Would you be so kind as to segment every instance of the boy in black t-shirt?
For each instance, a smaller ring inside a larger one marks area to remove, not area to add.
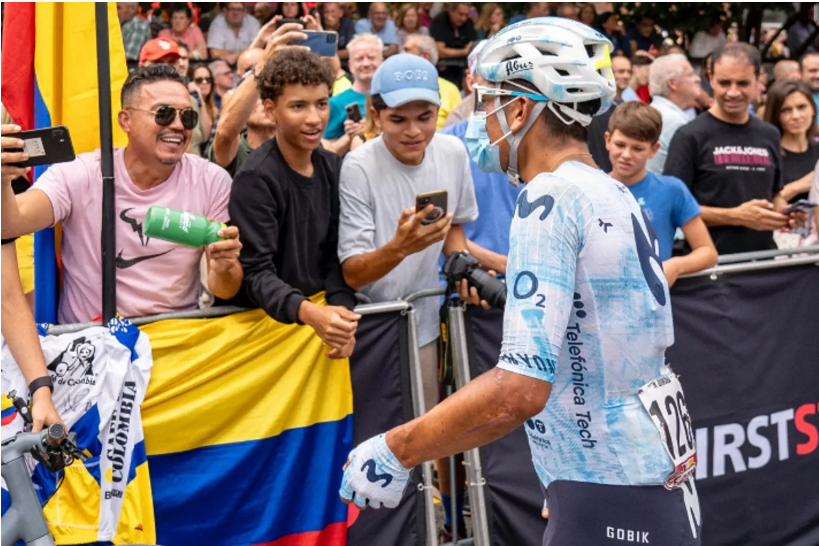
[[[679,177],[687,185],[701,206],[702,214],[719,254],[747,252],[776,248],[771,232],[787,226],[796,227],[805,223],[805,213],[794,213],[789,217],[780,213],[787,203],[779,194],[783,184],[779,133],[773,126],[749,115],[748,106],[755,97],[761,61],[759,51],[746,43],[729,43],[713,53],[711,84],[714,90],[714,103],[709,110],[679,130],[671,141],[663,174]]]
[[[243,246],[240,257],[245,273],[243,288],[244,296],[279,322],[309,324],[332,350],[327,354],[332,358],[345,358],[352,353],[359,316],[352,311],[355,304],[354,292],[345,284],[337,255],[339,207],[338,180],[342,158],[319,147],[329,116],[329,99],[334,74],[317,56],[303,50],[287,50],[266,65],[259,78],[259,90],[267,116],[277,125],[276,137],[257,148],[246,160],[234,179],[229,206],[231,218],[243,234]],[[325,290],[328,306],[315,305],[307,298]]]

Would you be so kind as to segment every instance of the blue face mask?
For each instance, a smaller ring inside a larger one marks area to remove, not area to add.
[[[493,143],[490,141],[486,126],[488,116],[494,114],[503,108],[503,106],[489,113],[483,112],[473,112],[470,117],[465,136],[466,143],[470,157],[475,164],[484,172],[505,174],[500,162],[500,150],[496,143],[507,138],[511,131],[504,135],[497,141]]]
[[[484,112],[475,113],[473,112],[470,117],[465,136],[465,140],[470,157],[475,164],[482,170],[489,173],[498,173],[503,174],[504,172],[500,163],[500,150],[498,146],[491,143],[488,135],[486,126],[487,120],[487,114]]]

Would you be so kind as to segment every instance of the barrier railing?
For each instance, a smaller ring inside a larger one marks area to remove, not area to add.
[[[354,309],[360,314],[366,316],[382,313],[398,312],[408,316],[407,334],[409,351],[410,381],[414,416],[419,416],[426,412],[424,404],[423,385],[418,347],[416,317],[413,301],[427,297],[440,297],[445,291],[442,287],[436,287],[412,293],[397,301],[361,304]],[[819,245],[812,247],[744,254],[742,261],[733,255],[724,257],[716,267],[686,276],[690,278],[708,276],[715,280],[725,274],[742,273],[815,264],[819,265]],[[484,477],[479,450],[472,450],[464,455],[468,481],[472,515],[473,538],[467,542],[479,546],[490,546],[492,539],[489,534],[487,507],[485,492],[487,481]],[[463,307],[457,305],[450,308],[450,331],[457,386],[461,389],[471,378]],[[138,326],[166,320],[217,318],[245,311],[237,307],[218,307],[205,309],[137,317],[130,320]],[[437,529],[432,494],[432,465],[426,462],[422,467],[422,483],[418,489],[424,492],[426,540],[428,544],[437,544]],[[99,322],[53,326],[48,333],[54,335],[78,331],[93,326],[99,326]],[[460,540],[461,545],[468,543]]]

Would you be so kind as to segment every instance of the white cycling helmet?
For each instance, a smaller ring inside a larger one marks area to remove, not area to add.
[[[481,50],[475,72],[487,81],[498,83],[515,80],[526,80],[547,99],[549,108],[566,124],[577,122],[585,126],[591,122],[591,116],[580,113],[576,108],[577,103],[600,99],[600,106],[594,115],[605,112],[611,105],[617,91],[612,71],[610,53],[613,48],[611,42],[600,33],[579,22],[557,17],[545,17],[526,20],[503,29],[494,35]]]

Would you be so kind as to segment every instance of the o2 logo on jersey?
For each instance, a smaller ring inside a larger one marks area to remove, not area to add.
[[[645,211],[642,211],[644,222],[648,231],[647,237],[634,213],[631,215],[636,246],[639,262],[646,281],[656,301],[662,306],[666,306],[666,300],[664,284],[662,280],[664,276],[661,260],[659,256],[659,245],[657,239],[650,222],[646,216]]]
[[[546,431],[545,424],[541,420],[537,419],[530,419],[525,423],[531,430],[539,432],[540,434],[544,434]]]
[[[517,211],[518,217],[523,219],[527,218],[539,208],[544,208],[539,217],[540,221],[544,221],[550,214],[554,206],[554,198],[550,195],[543,195],[530,202],[528,199],[528,190],[523,190],[520,195],[517,201]]]

